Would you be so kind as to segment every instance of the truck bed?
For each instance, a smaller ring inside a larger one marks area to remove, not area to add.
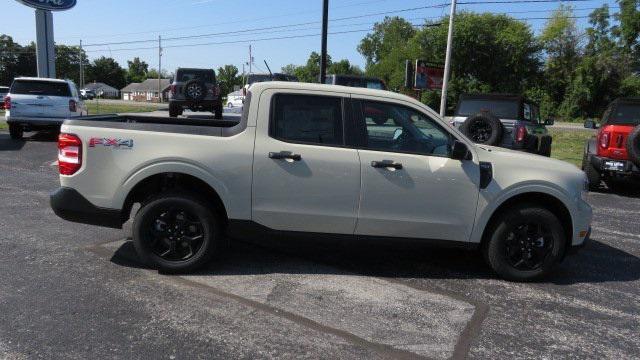
[[[157,116],[125,114],[113,114],[109,115],[100,115],[68,119],[63,124],[68,125],[101,128],[124,129],[143,131],[192,134],[197,135],[224,136],[232,136],[242,131],[246,126],[246,122],[243,122],[241,116],[227,116],[220,120],[204,118],[176,118]]]

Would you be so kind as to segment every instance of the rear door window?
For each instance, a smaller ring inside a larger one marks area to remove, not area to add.
[[[11,88],[11,94],[22,95],[31,95],[52,96],[69,97],[72,95],[68,84],[63,82],[35,81],[27,81],[15,80]]]
[[[338,97],[307,95],[291,95],[279,94],[275,96],[272,117],[270,127],[270,136],[286,142],[313,144],[332,146],[344,145],[342,107],[342,99]]]

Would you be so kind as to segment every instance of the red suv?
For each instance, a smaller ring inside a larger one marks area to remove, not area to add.
[[[606,181],[612,178],[627,177],[640,177],[640,98],[616,99],[606,110],[600,127],[592,120],[585,121],[585,128],[599,129],[595,137],[589,140],[585,149],[582,168],[588,176],[591,191],[598,189],[602,180]]]

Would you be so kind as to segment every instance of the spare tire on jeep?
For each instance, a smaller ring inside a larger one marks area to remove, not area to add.
[[[628,137],[626,147],[629,159],[631,161],[638,167],[640,167],[640,125],[637,125],[633,130]]]
[[[503,133],[503,125],[497,117],[488,112],[482,112],[467,118],[460,128],[461,132],[464,134],[474,142],[479,144],[490,145],[498,145],[502,139]]]
[[[184,94],[187,99],[195,101],[199,101],[203,100],[206,96],[207,92],[206,84],[202,81],[198,79],[193,79],[189,81],[184,85],[184,91],[183,89]]]

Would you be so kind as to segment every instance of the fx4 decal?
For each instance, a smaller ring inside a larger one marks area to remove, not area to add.
[[[98,146],[111,147],[117,149],[130,149],[134,147],[134,143],[132,139],[126,139],[104,138],[91,138],[89,142],[89,147],[93,148],[94,147]]]

